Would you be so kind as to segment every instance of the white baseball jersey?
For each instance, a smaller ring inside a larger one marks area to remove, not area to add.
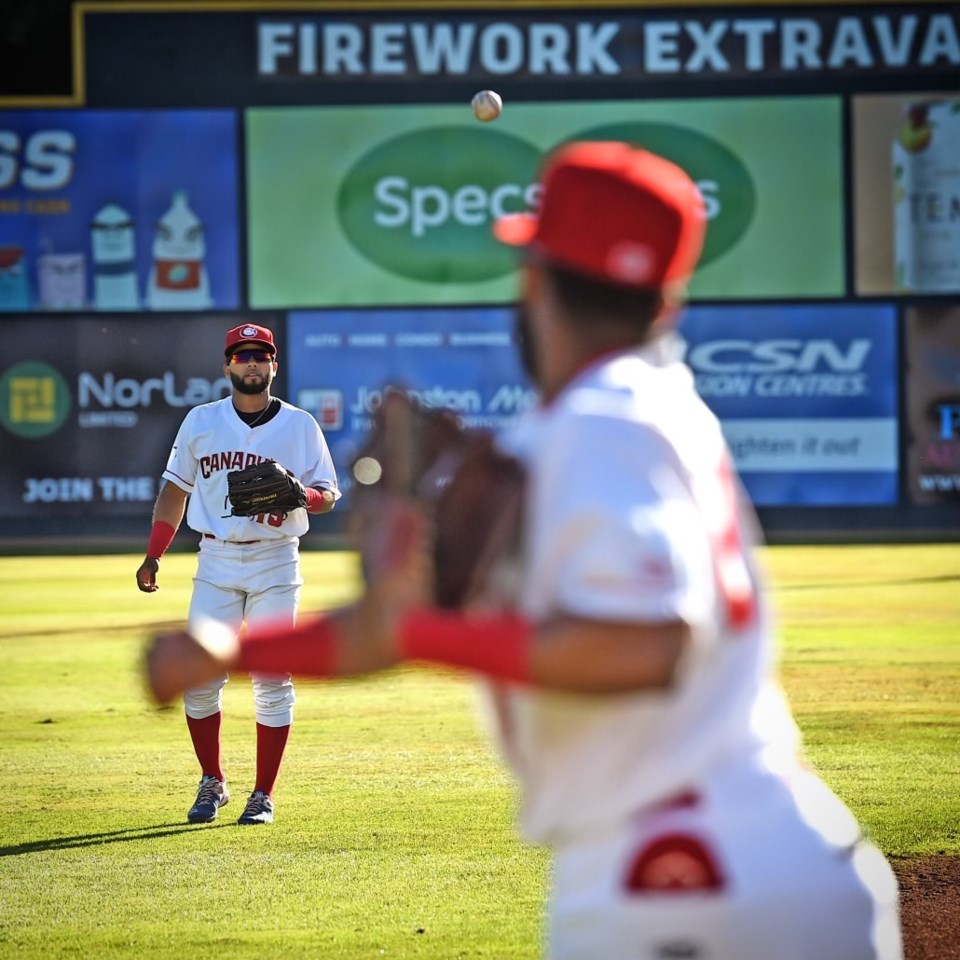
[[[249,426],[236,414],[231,396],[221,400],[196,406],[187,413],[175,439],[163,477],[190,494],[186,520],[192,530],[228,541],[266,540],[299,537],[309,529],[306,509],[249,517],[229,516],[230,506],[227,497],[227,473],[266,459],[273,459],[290,471],[306,486],[325,488],[340,498],[335,468],[323,435],[315,419],[309,413],[283,401],[279,412],[265,423]]]
[[[629,816],[647,805],[697,787],[736,758],[770,755],[772,747],[791,758],[798,740],[796,728],[777,690],[768,682],[768,619],[740,545],[748,533],[719,423],[696,394],[691,371],[674,357],[676,340],[664,339],[643,349],[604,357],[582,372],[552,403],[527,415],[500,443],[526,463],[530,482],[521,608],[534,623],[562,614],[620,622],[685,620],[694,634],[672,689],[597,697],[506,687],[494,687],[493,707],[503,749],[524,785],[523,831],[530,839],[549,841]],[[746,596],[735,596],[737,581],[730,571],[742,572]]]

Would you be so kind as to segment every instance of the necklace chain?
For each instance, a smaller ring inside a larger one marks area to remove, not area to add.
[[[247,424],[249,428],[255,427],[270,409],[272,405],[272,398],[271,398],[255,419]]]

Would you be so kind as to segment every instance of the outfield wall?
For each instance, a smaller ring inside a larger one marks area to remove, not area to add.
[[[144,534],[170,444],[186,408],[229,393],[219,362],[223,331],[248,319],[273,327],[281,350],[277,393],[313,412],[326,433],[349,500],[348,464],[386,382],[396,382],[486,428],[504,426],[535,399],[515,356],[511,314],[517,279],[513,253],[491,241],[488,223],[499,213],[536,208],[543,153],[571,138],[624,138],[663,153],[690,171],[708,202],[709,234],[680,327],[699,390],[721,419],[740,472],[770,539],[958,539],[960,531],[960,14],[946,3],[801,4],[557,3],[527,4],[234,4],[74,5],[72,89],[59,96],[0,98],[0,328],[7,350],[0,364],[0,538],[8,547],[39,539],[134,540]],[[493,124],[474,122],[466,104],[483,86],[498,89],[507,107]],[[337,542],[344,511],[316,522],[319,543]]]

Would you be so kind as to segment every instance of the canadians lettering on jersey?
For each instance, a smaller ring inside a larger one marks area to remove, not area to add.
[[[196,406],[185,415],[174,441],[163,477],[189,494],[186,517],[187,525],[195,531],[229,540],[247,540],[251,522],[267,525],[256,532],[272,538],[287,536],[300,537],[310,529],[306,510],[277,511],[245,517],[233,514],[227,501],[227,472],[273,459],[307,487],[322,486],[339,498],[336,470],[329,449],[316,421],[310,413],[280,400],[279,414],[255,429],[242,423],[229,398]]]
[[[205,479],[209,479],[214,473],[237,470],[259,463],[268,458],[249,452],[236,451],[223,451],[201,456],[198,462],[200,475]]]

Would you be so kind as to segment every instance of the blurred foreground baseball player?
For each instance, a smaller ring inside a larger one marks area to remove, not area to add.
[[[226,333],[224,374],[232,381],[232,396],[192,408],[183,421],[172,448],[155,508],[146,556],[135,577],[140,591],[156,591],[159,561],[170,544],[186,511],[188,525],[201,535],[197,572],[189,611],[189,624],[208,618],[226,624],[233,633],[261,618],[293,625],[302,583],[299,560],[299,537],[308,531],[307,513],[328,513],[340,496],[334,466],[320,428],[311,414],[270,395],[270,387],[277,370],[277,354],[273,334],[267,327],[245,323]],[[273,818],[272,796],[293,719],[294,689],[287,671],[281,669],[252,673],[256,720],[256,782],[238,822],[244,824],[271,823]],[[212,822],[231,797],[222,766],[220,743],[222,692],[228,676],[223,672],[184,692],[187,725],[203,775],[188,820],[194,823]],[[227,501],[227,473],[269,458],[281,464],[304,486],[307,508],[288,511],[268,510],[256,516],[232,516]]]
[[[378,541],[363,544],[369,583],[360,602],[289,630],[281,628],[242,641],[210,631],[157,637],[147,659],[154,693],[161,702],[195,679],[229,668],[290,671],[318,676],[356,674],[406,659],[461,666],[487,679],[503,749],[523,788],[523,834],[555,851],[546,950],[553,960],[898,960],[901,948],[895,876],[881,853],[862,838],[852,814],[800,759],[797,729],[772,673],[773,631],[752,554],[756,522],[741,493],[718,422],[696,395],[690,370],[680,362],[672,320],[699,255],[705,230],[702,200],[687,174],[661,158],[619,143],[579,143],[560,148],[546,165],[541,213],[500,219],[494,229],[500,240],[526,248],[520,329],[543,402],[500,442],[526,465],[527,483],[522,569],[516,602],[449,613],[431,605],[429,531],[415,503],[386,499]]]

